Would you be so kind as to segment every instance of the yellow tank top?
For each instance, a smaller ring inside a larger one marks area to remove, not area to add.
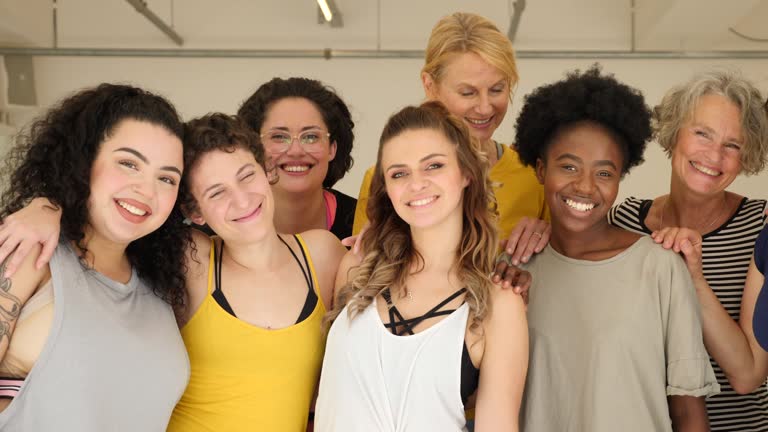
[[[174,411],[167,430],[173,432],[220,431],[305,431],[310,406],[318,380],[325,344],[321,323],[326,310],[320,296],[314,267],[303,238],[296,236],[307,258],[310,272],[318,299],[316,306],[308,318],[287,328],[271,330],[256,327],[238,319],[222,309],[213,297],[214,249],[212,244],[208,275],[208,295],[193,316],[181,331],[189,356],[191,371],[188,387]]]

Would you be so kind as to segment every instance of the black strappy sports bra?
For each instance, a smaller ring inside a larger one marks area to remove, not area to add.
[[[428,319],[453,313],[457,309],[444,310],[440,310],[446,305],[460,295],[466,292],[466,288],[461,288],[424,314],[415,318],[405,319],[393,303],[389,289],[385,289],[382,293],[382,297],[386,300],[388,308],[389,322],[384,326],[394,334],[400,336],[405,334],[414,335],[413,328]],[[472,363],[465,340],[463,345],[461,362],[460,379],[460,393],[463,404],[466,404],[468,399],[477,389],[479,382],[479,370]],[[399,332],[397,328],[401,328]]]
[[[314,289],[314,284],[310,274],[309,265],[306,252],[299,241],[295,234],[293,237],[299,246],[303,259],[304,265],[289,245],[278,235],[279,239],[287,248],[298,264],[307,283],[308,287],[308,293],[303,307],[296,322],[297,324],[308,318],[312,313],[316,306],[318,299]],[[215,282],[215,287],[212,296],[222,309],[233,316],[237,317],[221,289],[222,261],[224,246],[223,241],[219,250],[215,248],[214,252],[215,266],[215,272],[214,276]]]

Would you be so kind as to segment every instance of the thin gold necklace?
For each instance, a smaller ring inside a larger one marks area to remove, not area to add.
[[[699,232],[702,236],[708,233],[713,224],[718,220],[720,216],[719,212],[714,212],[714,216],[706,226],[701,230]],[[661,211],[660,224],[659,230],[664,229],[664,216],[666,208],[667,203],[670,199],[668,196],[664,201]],[[726,202],[727,204],[727,197]]]

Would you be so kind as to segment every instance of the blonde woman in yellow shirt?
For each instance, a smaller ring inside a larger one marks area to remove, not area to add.
[[[500,239],[507,239],[510,254],[518,242],[529,247],[518,249],[530,255],[546,246],[549,235],[549,225],[540,219],[549,220],[544,201],[543,189],[536,179],[533,170],[522,165],[515,150],[494,140],[493,134],[505,117],[518,76],[513,49],[510,41],[494,24],[484,17],[470,13],[458,12],[441,19],[432,30],[426,50],[425,63],[420,76],[427,99],[439,101],[454,115],[464,121],[473,136],[479,140],[490,165],[489,177],[497,186],[494,190],[498,202]],[[366,209],[373,170],[372,166],[366,173],[361,187],[356,209],[353,233],[358,234],[367,222]]]

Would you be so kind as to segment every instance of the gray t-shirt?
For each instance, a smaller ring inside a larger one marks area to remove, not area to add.
[[[155,295],[134,272],[127,284],[118,283],[96,272],[83,268],[70,246],[63,243],[58,246],[50,263],[54,295],[54,315],[50,333],[41,353],[27,377],[18,395],[0,416],[0,431],[42,432],[61,431],[95,432],[116,431],[164,432],[173,409],[185,389],[189,373],[188,359],[171,307]]]
[[[587,261],[568,258],[548,247],[526,266],[533,278],[528,309],[530,344],[530,361],[521,415],[522,430],[529,432],[623,432],[672,431],[666,396],[674,395],[705,396],[716,394],[719,389],[703,343],[699,307],[691,279],[683,260],[673,252],[664,250],[649,237],[641,237],[636,243],[612,258],[600,261]]]

